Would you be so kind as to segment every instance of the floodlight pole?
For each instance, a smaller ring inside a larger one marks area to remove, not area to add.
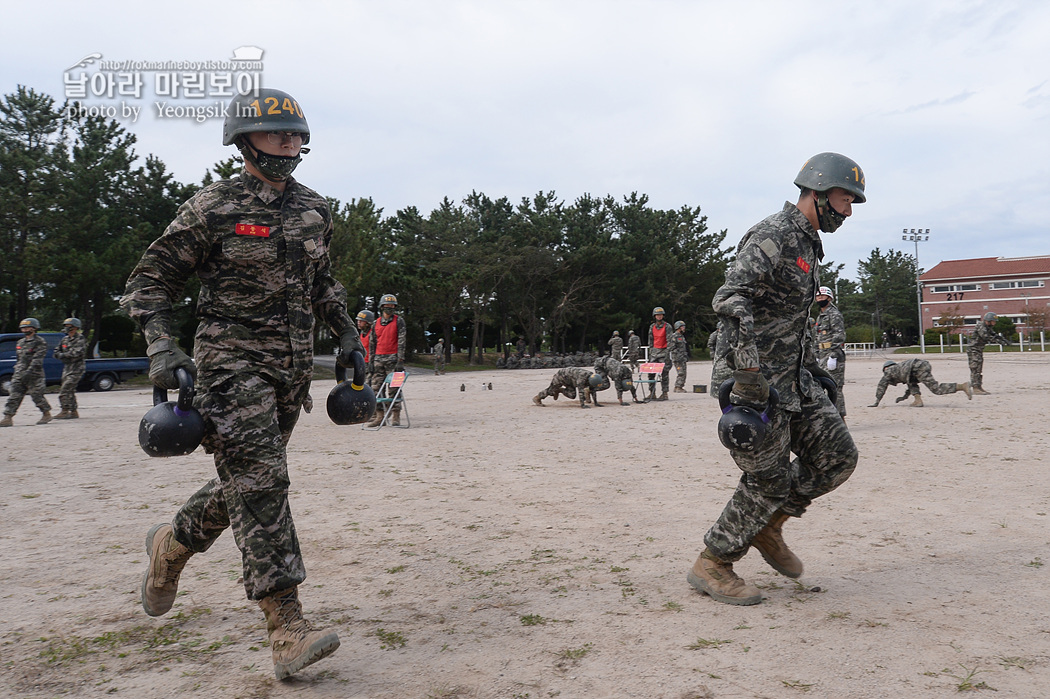
[[[920,352],[925,355],[925,349],[922,308],[921,301],[922,297],[921,290],[920,272],[918,252],[918,242],[929,240],[930,229],[914,228],[910,229],[904,228],[903,231],[902,240],[907,240],[914,241],[915,247],[916,285],[919,327]]]

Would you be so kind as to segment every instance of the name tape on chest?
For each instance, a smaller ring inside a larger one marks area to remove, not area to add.
[[[238,235],[242,235],[267,238],[270,236],[270,228],[266,226],[261,226],[255,225],[238,223],[235,227],[235,233]]]

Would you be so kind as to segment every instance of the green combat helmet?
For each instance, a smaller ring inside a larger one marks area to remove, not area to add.
[[[657,315],[658,314],[665,314],[663,307],[657,306],[656,308],[655,306],[652,312],[653,316]]]
[[[825,152],[814,156],[805,162],[794,181],[796,186],[818,192],[826,192],[834,187],[839,187],[853,194],[855,203],[864,203],[866,199],[864,194],[865,186],[864,173],[857,163],[848,157],[832,152]]]
[[[78,329],[82,329],[82,324],[80,320],[74,317],[69,317],[71,318],[66,318],[63,322],[63,326],[72,326]]]
[[[676,321],[673,327],[676,330],[680,328],[685,327],[685,322],[681,320],[677,321]]]
[[[37,318],[30,317],[22,320],[19,325],[19,329],[23,330],[28,327],[30,327],[36,330],[39,330],[41,326]]]
[[[251,145],[245,135],[256,132],[281,132],[301,135],[303,147],[310,142],[310,132],[308,123],[298,102],[287,93],[270,88],[261,88],[257,94],[238,95],[230,102],[223,126],[223,145],[236,145],[245,161],[253,166],[266,178],[275,182],[287,180],[301,161],[301,156],[309,152],[308,148],[302,147],[298,154],[293,156],[275,155],[261,152]]]

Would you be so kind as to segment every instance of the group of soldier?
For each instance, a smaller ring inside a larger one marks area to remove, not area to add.
[[[397,314],[398,304],[396,296],[392,294],[384,294],[380,299],[380,314],[378,322],[374,313],[366,309],[359,311],[356,317],[356,324],[363,348],[366,368],[366,379],[377,397],[384,397],[388,394],[387,377],[393,372],[403,372],[407,335],[407,328],[403,317]],[[391,406],[390,424],[399,427],[402,403],[398,401]],[[372,428],[380,426],[384,419],[384,411],[379,411],[366,426]],[[441,374],[444,370],[443,344],[441,350]],[[436,362],[435,374],[440,373]]]
[[[38,334],[41,326],[38,319],[30,317],[22,320],[18,326],[24,337],[16,343],[16,361],[12,376],[10,394],[4,409],[4,416],[0,422],[0,427],[13,426],[13,419],[25,395],[29,394],[42,415],[36,424],[47,424],[53,419],[79,419],[76,388],[85,372],[86,341],[81,331],[83,323],[76,317],[66,318],[63,323],[65,334],[54,350],[54,356],[64,363],[59,396],[61,411],[56,416],[51,416],[51,406],[45,396],[46,380],[43,362],[48,350],[48,342]]]

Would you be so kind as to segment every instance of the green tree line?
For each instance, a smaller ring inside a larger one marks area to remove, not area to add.
[[[697,204],[664,210],[652,207],[646,194],[579,196],[570,202],[543,191],[516,202],[475,191],[458,201],[446,197],[428,214],[411,205],[388,216],[368,197],[328,200],[335,220],[331,253],[334,274],[347,289],[350,312],[375,308],[381,294],[395,293],[408,324],[410,349],[421,352],[441,338],[480,363],[482,348],[502,347],[522,336],[531,350],[564,352],[604,347],[613,329],[645,335],[653,306],[663,306],[670,320],[685,320],[695,346],[702,346],[716,322],[709,304],[733,255],[724,245],[727,231],[711,232]],[[118,308],[126,278],[148,244],[162,233],[183,201],[216,178],[233,176],[241,165],[235,156],[214,164],[198,185],[177,182],[160,159],[150,154],[143,162],[135,153],[136,137],[114,120],[81,116],[32,89],[21,86],[0,100],[0,317],[3,331],[14,331],[21,317],[37,316],[46,328],[57,329],[66,315],[80,316],[90,339],[130,337],[132,328]],[[843,265],[825,264],[823,284],[839,287],[839,303],[851,327],[873,327],[873,331],[914,329],[914,259],[900,253],[875,251],[861,264],[857,282],[837,279]],[[189,283],[176,315],[182,344],[191,347],[197,284]],[[321,351],[331,340],[320,330]]]

